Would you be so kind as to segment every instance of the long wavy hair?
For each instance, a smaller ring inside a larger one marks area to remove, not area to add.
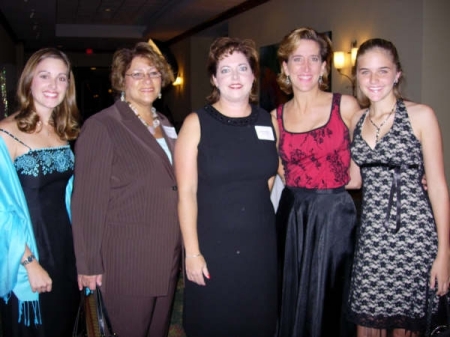
[[[259,62],[258,53],[256,49],[254,41],[247,39],[242,40],[237,38],[221,37],[215,40],[210,47],[207,64],[207,73],[210,78],[210,82],[213,87],[211,94],[207,98],[208,103],[213,104],[217,102],[220,98],[220,91],[214,84],[212,77],[217,75],[217,67],[220,61],[225,57],[230,55],[234,52],[240,52],[245,56],[249,64],[255,79],[259,77]],[[253,83],[249,98],[250,103],[257,103],[257,86],[256,79]]]
[[[292,30],[289,34],[284,37],[279,46],[277,54],[278,60],[280,64],[281,71],[277,78],[277,81],[281,90],[288,94],[292,94],[292,83],[286,81],[287,77],[282,66],[283,62],[288,62],[289,57],[297,48],[301,40],[309,40],[314,41],[318,44],[320,52],[321,62],[325,61],[326,63],[325,69],[322,75],[322,80],[318,87],[322,90],[326,90],[329,86],[329,76],[331,64],[331,57],[333,53],[331,42],[329,38],[324,34],[319,33],[311,28],[306,27],[304,28],[299,28]]]
[[[59,50],[54,48],[45,48],[39,50],[32,55],[26,63],[18,82],[17,96],[19,107],[19,111],[15,118],[18,127],[22,132],[31,133],[36,130],[37,124],[40,120],[39,116],[36,112],[34,100],[31,89],[32,83],[37,65],[45,59],[50,58],[61,60],[67,67],[69,75],[68,78],[68,86],[63,100],[52,112],[49,123],[54,127],[57,135],[63,140],[67,141],[76,139],[80,130],[79,113],[76,101],[76,92],[74,78],[71,68],[71,64],[66,54]]]
[[[383,50],[385,53],[391,57],[392,61],[395,65],[397,72],[400,72],[400,75],[393,87],[393,93],[397,99],[402,97],[401,91],[401,87],[404,81],[403,72],[398,53],[396,48],[392,42],[384,39],[378,38],[374,38],[366,41],[359,47],[356,58],[355,66],[354,68],[356,73],[357,71],[360,57],[370,50],[377,49]],[[368,107],[370,103],[369,99],[365,96],[361,90],[360,90],[357,78],[357,73],[354,74],[356,89],[356,96],[358,101],[362,108]]]

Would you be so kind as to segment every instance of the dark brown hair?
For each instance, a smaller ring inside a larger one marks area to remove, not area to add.
[[[374,38],[366,41],[359,47],[356,58],[355,67],[356,74],[357,74],[358,64],[359,58],[367,52],[374,49],[380,49],[385,51],[391,57],[392,61],[395,65],[397,72],[400,72],[400,75],[396,83],[394,83],[393,91],[396,98],[401,98],[402,96],[400,91],[400,87],[403,82],[403,74],[402,67],[400,62],[398,53],[396,48],[392,42],[384,39],[378,38]],[[370,103],[369,99],[363,94],[358,85],[357,76],[353,76],[355,77],[356,91],[356,96],[359,103],[363,108],[368,107]]]
[[[56,134],[63,140],[74,140],[78,135],[80,130],[79,121],[79,113],[76,102],[76,92],[74,78],[71,68],[71,64],[66,54],[59,50],[54,48],[44,48],[34,53],[26,63],[18,82],[17,95],[19,106],[19,112],[15,117],[19,130],[29,133],[34,132],[37,124],[40,120],[38,115],[35,110],[34,100],[32,94],[31,88],[36,68],[40,62],[48,58],[52,58],[60,60],[67,66],[68,72],[68,86],[63,100],[53,111],[49,123],[54,126]]]
[[[208,103],[212,104],[217,102],[220,97],[220,90],[214,85],[213,76],[217,76],[217,66],[220,61],[227,56],[233,54],[233,52],[240,52],[245,56],[249,64],[255,79],[259,77],[259,60],[254,41],[247,39],[242,40],[237,38],[224,37],[220,37],[213,42],[210,48],[207,63],[207,72],[210,78],[210,81],[213,87],[212,93],[207,98]],[[257,102],[257,87],[256,80],[253,84],[249,98],[250,102],[254,103]]]
[[[325,61],[326,65],[319,88],[323,90],[327,89],[329,85],[329,81],[328,76],[330,72],[331,58],[333,52],[330,39],[324,34],[319,33],[311,28],[306,27],[304,28],[297,28],[284,37],[279,46],[277,54],[281,69],[281,71],[277,78],[277,81],[281,90],[288,94],[292,94],[292,85],[286,83],[287,76],[284,72],[283,65],[282,67],[283,62],[288,62],[289,57],[297,48],[301,40],[309,40],[314,41],[319,45],[321,61]]]
[[[154,49],[146,42],[138,42],[133,49],[122,48],[114,53],[113,57],[111,73],[111,82],[112,86],[116,91],[120,92],[125,89],[125,74],[129,69],[134,58],[141,57],[149,60],[152,65],[161,73],[161,84],[163,88],[174,81],[174,76],[170,66],[162,54]]]

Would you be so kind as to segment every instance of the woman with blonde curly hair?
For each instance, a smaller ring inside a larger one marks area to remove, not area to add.
[[[70,63],[66,55],[57,49],[47,48],[35,52],[27,62],[19,80],[17,93],[19,104],[18,111],[0,122],[0,184],[2,192],[0,196],[0,236],[2,240],[0,251],[0,294],[7,304],[2,304],[3,336],[69,336],[73,327],[79,300],[76,278],[76,269],[71,228],[66,201],[70,200],[70,179],[73,173],[74,157],[68,142],[75,139],[79,133],[78,114],[75,97],[75,85]]]

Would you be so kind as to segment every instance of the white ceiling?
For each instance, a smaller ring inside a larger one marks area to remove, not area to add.
[[[15,40],[23,42],[26,50],[32,50],[47,46],[56,46],[70,51],[84,50],[89,47],[97,51],[112,51],[120,47],[129,46],[138,41],[152,39],[163,42],[172,43],[184,36],[200,32],[212,31],[217,35],[226,34],[226,19],[258,5],[269,0],[104,0],[0,0],[0,22]]]

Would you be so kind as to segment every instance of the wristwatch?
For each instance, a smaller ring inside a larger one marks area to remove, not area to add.
[[[37,258],[32,254],[27,257],[25,257],[27,258],[20,263],[24,266],[25,266],[30,263]]]

